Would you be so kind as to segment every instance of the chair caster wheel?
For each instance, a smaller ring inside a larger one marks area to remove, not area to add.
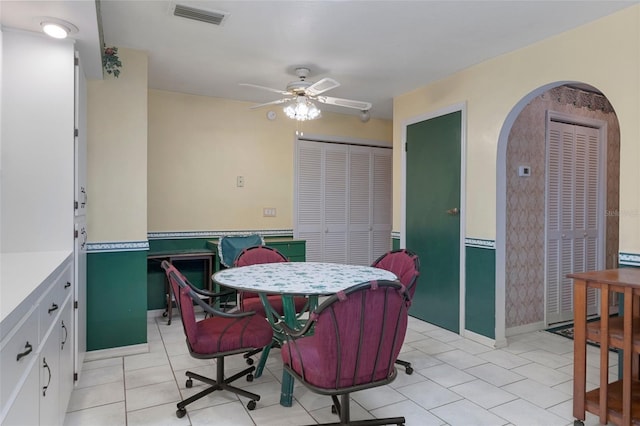
[[[253,365],[254,361],[252,358],[247,358],[246,360],[246,364],[249,365]]]
[[[192,388],[193,384],[193,380],[192,379],[188,379],[186,382],[186,388]]]
[[[246,376],[246,380],[249,382],[252,382],[254,380],[254,376],[253,374],[249,374]]]
[[[178,409],[176,412],[177,419],[178,418],[183,418],[186,414],[186,409],[182,408],[184,409]]]
[[[250,410],[250,411],[255,409],[256,407],[256,401],[254,400],[250,400],[247,405],[247,409]]]
[[[166,311],[162,313],[163,318],[164,317],[167,317],[168,315],[168,311],[167,313]]]
[[[413,372],[414,371],[412,367],[406,367],[405,370],[406,374],[411,375]]]
[[[580,420],[574,420],[574,426],[584,426],[584,422]]]
[[[331,409],[332,414],[338,414],[337,410],[335,405],[333,405],[332,404]]]

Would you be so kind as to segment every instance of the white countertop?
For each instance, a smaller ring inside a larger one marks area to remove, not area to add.
[[[36,296],[33,301],[28,300],[35,289],[51,276],[64,261],[72,255],[71,249],[64,251],[30,252],[22,252],[0,253],[0,322],[4,331],[9,324],[4,323],[5,319],[23,302],[34,303],[38,300]]]

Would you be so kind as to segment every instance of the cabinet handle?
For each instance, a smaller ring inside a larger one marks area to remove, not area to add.
[[[46,360],[46,358],[43,358],[43,368],[46,368],[48,372],[48,380],[47,385],[43,386],[43,396],[47,397],[46,396],[46,392],[50,384],[51,380],[52,377],[50,368],[47,363]]]
[[[72,284],[68,281],[67,281],[64,287],[65,289],[70,287],[71,285]]]
[[[64,338],[61,344],[61,350],[63,350],[68,337],[68,330],[64,323],[64,321],[62,321],[62,330],[63,328],[65,335],[64,333]]]
[[[84,187],[81,187],[81,191],[80,191],[83,197],[83,201],[81,203],[81,207],[84,208],[87,203],[88,199],[87,193]]]
[[[32,352],[33,348],[31,344],[27,341],[25,345],[25,351],[17,355],[17,361],[20,361],[20,359],[26,356]]]
[[[83,238],[82,241],[81,246],[81,250],[84,250],[88,239],[86,229],[83,227],[81,231],[81,234]]]
[[[57,304],[53,303],[52,304],[51,308],[48,309],[48,313],[50,314],[55,311],[59,308]]]

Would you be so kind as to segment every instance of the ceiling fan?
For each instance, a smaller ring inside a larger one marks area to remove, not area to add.
[[[299,67],[295,71],[300,80],[291,82],[287,85],[285,90],[281,90],[249,83],[240,83],[241,86],[253,87],[287,96],[283,98],[265,103],[255,105],[249,108],[254,109],[270,105],[289,103],[285,110],[288,116],[300,120],[313,119],[319,117],[320,112],[311,101],[317,101],[321,103],[360,110],[364,114],[368,116],[368,112],[373,104],[368,102],[325,96],[322,94],[341,85],[337,81],[331,78],[324,78],[314,83],[306,80],[310,72],[309,68]]]

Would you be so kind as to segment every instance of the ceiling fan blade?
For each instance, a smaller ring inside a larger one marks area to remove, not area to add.
[[[254,105],[249,108],[251,109],[255,109],[270,105],[281,104],[286,102],[290,100],[291,99],[285,98],[283,99],[281,99],[273,101],[266,103]]]
[[[372,106],[372,104],[368,102],[346,99],[324,96],[320,96],[316,98],[320,102],[332,105],[336,105],[338,106],[357,109],[363,111],[368,111]]]
[[[311,96],[316,96],[327,91],[340,86],[340,83],[333,79],[329,78],[323,78],[310,86],[306,88],[305,93]]]
[[[263,86],[247,83],[239,83],[240,86],[244,86],[256,88],[273,92],[286,95],[291,93],[281,90]]]

